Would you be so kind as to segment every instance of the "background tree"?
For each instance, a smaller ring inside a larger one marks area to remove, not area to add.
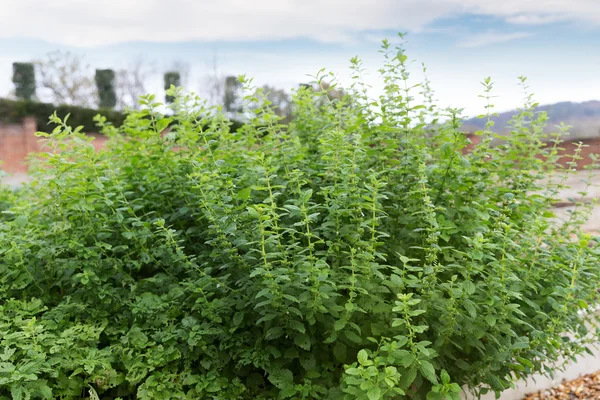
[[[225,94],[225,77],[220,70],[218,58],[216,54],[214,54],[211,62],[208,67],[209,73],[204,76],[201,83],[200,93],[201,93],[207,98],[209,105],[222,105]]]
[[[131,108],[137,110],[140,108],[138,99],[147,93],[146,83],[149,76],[157,71],[153,62],[147,60],[142,56],[136,56],[125,69],[118,70],[116,74],[117,102],[117,107],[120,109]]]
[[[96,84],[99,102],[99,107],[104,108],[113,108],[117,105],[117,100],[115,84],[115,74],[114,70],[110,69],[97,69],[95,75],[95,82]]]
[[[171,65],[169,69],[171,71],[177,71],[179,74],[179,85],[175,86],[183,86],[188,87],[189,82],[191,67],[190,63],[186,61],[182,60],[174,60]]]
[[[242,97],[242,84],[237,77],[233,76],[227,76],[225,79],[224,89],[223,104],[224,110],[230,114],[235,114],[240,113],[242,109],[241,105]]]
[[[164,74],[164,88],[165,90],[169,89],[172,85],[178,87],[176,86],[181,86],[181,80],[180,73],[176,71],[169,71]],[[171,95],[166,95],[165,98],[167,103],[172,103],[174,99]]]
[[[83,56],[67,52],[63,52],[59,50],[48,53],[42,60],[38,60],[36,63],[40,78],[40,86],[43,91],[43,96],[46,100],[55,104],[65,104],[81,106],[93,106],[94,102],[96,91],[89,64],[87,64]]]
[[[35,67],[33,63],[23,63],[15,62],[13,65],[13,75],[12,80],[15,86],[15,95],[18,99],[31,100],[35,98],[36,94]]]
[[[285,90],[272,87],[266,85],[262,87],[268,101],[271,102],[271,106],[275,114],[283,118],[283,122],[288,122],[291,118],[292,114],[291,99],[290,95]]]

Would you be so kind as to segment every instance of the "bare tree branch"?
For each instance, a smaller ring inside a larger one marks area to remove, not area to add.
[[[209,67],[209,73],[202,79],[200,92],[206,95],[209,105],[222,105],[225,94],[225,83],[226,77],[220,72],[218,56],[215,52],[213,55],[212,61]]]
[[[149,76],[156,72],[156,67],[155,63],[147,60],[141,55],[132,59],[127,68],[117,71],[117,85],[118,101],[117,106],[121,109],[130,108],[138,110],[139,106],[138,100],[140,96],[147,94],[146,83]]]
[[[179,72],[180,76],[181,86],[185,87],[188,85],[189,81],[191,66],[189,62],[181,60],[176,60],[171,64],[170,70],[174,71]]]
[[[85,61],[83,56],[67,52],[63,52],[59,50],[48,53],[44,59],[36,61],[38,73],[40,77],[39,81],[43,98],[55,104],[65,104],[90,107],[96,105],[97,101],[96,90],[90,66]]]

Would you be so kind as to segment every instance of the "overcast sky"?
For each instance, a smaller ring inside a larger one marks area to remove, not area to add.
[[[160,91],[160,75],[175,59],[190,63],[192,71],[187,86],[198,91],[213,58],[217,55],[222,73],[245,73],[255,77],[257,82],[288,88],[307,80],[306,75],[325,67],[337,73],[343,82],[348,75],[348,59],[357,54],[373,72],[368,78],[375,92],[380,85],[376,72],[381,60],[377,51],[380,40],[385,37],[393,38],[398,31],[407,32],[409,57],[426,63],[440,104],[445,106],[464,107],[472,114],[481,111],[479,82],[489,74],[497,83],[497,109],[504,110],[519,106],[520,97],[515,78],[520,75],[528,76],[539,101],[543,103],[600,99],[600,0],[279,0],[220,0],[110,0],[96,1],[74,0],[0,0],[2,23],[0,31],[0,97],[11,91],[11,63],[36,58],[53,49],[64,49],[84,53],[94,68],[123,67],[140,54],[155,63],[157,72],[153,79],[152,90]]]

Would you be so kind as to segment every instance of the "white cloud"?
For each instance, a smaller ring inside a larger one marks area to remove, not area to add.
[[[539,24],[562,20],[586,21],[600,25],[600,6],[597,0],[505,0],[501,1],[479,0],[301,0],[220,0],[107,0],[92,2],[85,0],[2,0],[3,25],[0,36],[22,36],[42,38],[59,43],[80,46],[93,46],[128,41],[249,40],[283,39],[305,37],[325,42],[350,42],[358,33],[366,31],[395,30],[419,31],[438,18],[456,16],[465,13],[500,17],[517,24]]]
[[[501,43],[531,36],[531,34],[524,32],[504,33],[488,31],[483,33],[475,33],[465,40],[464,40],[457,45],[463,47],[479,47],[488,45]]]
[[[357,32],[374,29],[397,29],[404,26],[409,30],[414,30],[451,11],[454,6],[442,4],[433,11],[419,0],[404,0],[400,6],[393,0],[379,0],[376,5],[370,0],[331,0],[323,2],[318,0],[224,0],[220,1],[198,0],[107,0],[99,2],[90,2],[86,0],[3,0],[3,23],[1,35],[42,37],[48,40],[70,45],[89,46],[127,41],[242,40],[284,39],[306,37],[325,42],[342,42],[350,40]]]
[[[565,15],[532,15],[522,14],[520,15],[511,16],[507,18],[507,22],[514,24],[529,25],[541,25],[560,21],[565,20]]]
[[[462,5],[465,12],[499,17],[503,18],[512,23],[524,23],[537,24],[554,22],[560,20],[585,21],[595,24],[600,25],[600,3],[596,0],[504,0],[500,1],[492,0],[448,0],[454,3]]]

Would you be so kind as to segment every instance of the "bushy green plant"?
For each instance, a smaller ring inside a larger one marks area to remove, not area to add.
[[[35,69],[33,63],[23,63],[15,62],[13,65],[13,75],[12,80],[15,86],[15,95],[18,99],[27,100],[32,100],[35,98],[36,88]]]
[[[97,118],[110,139],[106,148],[96,153],[85,135],[52,117],[59,126],[49,138],[49,145],[62,148],[40,164],[34,182],[23,189],[11,208],[12,221],[0,223],[0,398],[79,398],[92,389],[101,398],[180,399],[457,399],[463,385],[478,394],[490,390],[500,393],[517,379],[536,372],[548,373],[556,360],[578,356],[597,340],[595,308],[598,304],[598,249],[579,229],[590,207],[580,204],[567,224],[552,222],[551,203],[564,180],[540,184],[540,179],[569,173],[555,164],[560,139],[544,142],[544,114],[536,114],[530,97],[499,146],[491,146],[490,123],[473,151],[465,152],[467,140],[460,130],[459,110],[437,111],[427,84],[410,84],[405,53],[384,43],[384,94],[371,100],[360,78],[363,68],[356,58],[351,63],[357,81],[338,99],[329,99],[324,85],[317,102],[313,90],[301,89],[294,97],[295,120],[288,126],[281,126],[259,90],[255,92],[250,81],[242,77],[253,118],[237,132],[230,131],[228,120],[216,110],[205,110],[200,99],[171,88],[176,113],[168,117],[158,112],[160,105],[151,95],[142,98],[143,110],[132,111],[119,129]],[[490,99],[492,82],[485,80],[485,98]]]
[[[102,70],[96,70],[95,75],[95,81],[97,89],[99,100],[99,108],[113,108],[116,106],[117,100],[115,82],[115,74],[114,70],[110,69],[104,69]]]

